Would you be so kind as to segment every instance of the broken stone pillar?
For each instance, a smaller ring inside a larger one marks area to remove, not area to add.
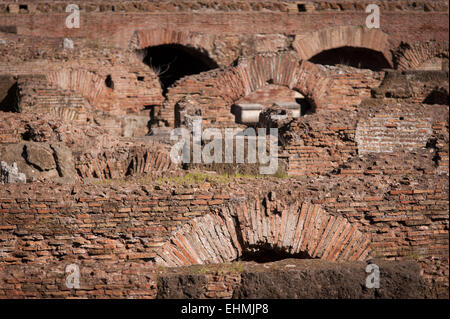
[[[10,166],[8,166],[6,162],[2,161],[1,160],[0,171],[0,180],[2,184],[5,183],[26,183],[26,178],[25,174],[21,173],[18,172],[17,164],[15,162]]]
[[[194,99],[189,96],[185,96],[175,105],[175,127],[185,127],[191,130],[193,121],[195,117],[201,117],[202,113],[201,109],[198,104]]]

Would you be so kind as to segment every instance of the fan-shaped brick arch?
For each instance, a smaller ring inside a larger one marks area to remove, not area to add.
[[[68,90],[76,92],[86,98],[92,104],[94,104],[106,94],[106,88],[104,83],[104,79],[92,72],[86,71],[88,70],[67,68],[47,74],[47,80],[65,90]]]
[[[396,68],[400,70],[413,70],[417,69],[426,62],[436,57],[446,59],[448,64],[449,52],[449,42],[429,41],[426,42],[422,42],[411,44],[403,43],[399,46],[394,55],[394,59]]]
[[[306,61],[301,61],[297,55],[290,52],[289,53],[273,54],[266,54],[258,55],[248,59],[243,59],[234,70],[240,77],[241,90],[234,91],[239,95],[230,97],[234,101],[259,89],[265,86],[269,83],[286,87],[299,91],[313,100],[316,105],[322,104],[322,100],[325,94],[325,90],[328,84],[327,74],[318,66]]]
[[[391,55],[389,50],[388,35],[385,33],[377,29],[370,29],[359,26],[337,26],[339,27],[328,28],[306,34],[296,36],[293,42],[293,46],[303,60],[308,60],[319,53],[328,50],[343,47],[356,47],[370,49],[382,53],[388,62],[391,64]]]
[[[300,204],[296,203],[289,206],[280,213],[267,212],[255,202],[233,203],[217,210],[216,212],[192,219],[172,234],[170,238],[157,252],[156,263],[171,267],[201,264],[230,262],[237,259],[249,248],[257,248],[262,246],[284,251],[293,255],[300,253],[307,253],[310,257],[333,261],[360,261],[366,259],[370,253],[370,240],[344,217],[332,215],[323,210],[321,206],[307,203]]]

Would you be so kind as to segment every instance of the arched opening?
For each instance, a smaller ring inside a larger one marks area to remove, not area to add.
[[[232,203],[212,213],[194,218],[176,230],[165,243],[156,252],[155,263],[172,267],[200,264],[221,263],[237,260],[250,260],[258,262],[268,262],[287,258],[320,259],[331,261],[363,261],[371,254],[370,239],[342,216],[335,216],[324,211],[320,205],[308,203],[294,203],[285,208],[281,214],[276,210],[268,211],[256,202],[251,201]]]
[[[111,75],[107,75],[106,79],[105,80],[105,85],[109,88],[114,89],[114,83],[112,79]]]
[[[309,61],[317,64],[330,65],[336,65],[341,64],[363,69],[370,69],[374,71],[379,71],[385,68],[391,68],[389,63],[383,54],[377,51],[365,48],[359,47],[344,46],[342,47],[336,48],[323,51],[313,56]]]
[[[181,45],[177,44],[166,44],[150,47],[145,50],[145,56],[143,61],[153,69],[159,77],[163,91],[163,95],[166,95],[168,88],[178,80],[185,76],[196,74],[213,69],[218,67],[217,63],[199,50]]]

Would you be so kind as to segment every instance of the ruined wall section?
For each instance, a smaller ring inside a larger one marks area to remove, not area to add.
[[[231,181],[217,188],[202,182],[189,188],[178,185],[150,185],[130,184],[119,191],[115,186],[64,185],[53,186],[44,184],[0,185],[2,214],[0,234],[2,248],[1,265],[28,265],[78,261],[95,263],[99,261],[111,262],[152,261],[156,256],[156,252],[170,237],[181,226],[193,218],[210,214],[212,209],[220,207],[233,198],[247,199],[249,187],[261,195],[261,205],[269,210],[281,212],[299,199],[304,199],[323,206],[328,213],[344,218],[370,239],[374,256],[390,259],[416,259],[421,262],[426,276],[430,281],[434,279],[446,288],[448,275],[448,186],[446,177],[435,178],[431,182],[426,176],[402,175],[368,175],[355,171],[343,175],[331,176],[325,181],[302,181],[276,180],[263,182],[255,180]],[[267,189],[272,189],[272,194],[267,195]]]
[[[130,52],[109,47],[99,48],[89,47],[72,51],[43,46],[42,50],[37,50],[35,46],[28,46],[29,42],[26,38],[23,46],[13,42],[9,42],[6,52],[0,60],[0,73],[14,77],[23,76],[44,76],[49,83],[47,90],[56,89],[79,95],[88,100],[93,108],[115,115],[123,115],[129,113],[138,113],[148,107],[162,104],[164,99],[159,79],[153,70],[141,61],[135,52]],[[32,55],[24,60],[24,56],[28,50],[32,50]],[[33,81],[31,81],[26,85],[33,86]],[[41,80],[38,85],[43,85]],[[40,58],[43,54],[45,59]],[[10,52],[15,52],[13,56]]]
[[[67,15],[65,11],[66,3],[42,3],[26,5],[21,9],[17,3],[6,3],[1,6],[3,24],[8,31],[23,35],[58,37],[68,37],[74,39],[76,46],[78,39],[87,38],[96,41],[118,45],[122,48],[128,48],[131,40],[136,30],[148,29],[169,28],[177,31],[198,32],[213,34],[245,34],[250,30],[256,34],[297,34],[301,29],[301,34],[307,34],[325,28],[340,26],[361,26],[367,17],[364,6],[369,2],[314,2],[305,4],[305,12],[299,12],[296,3],[272,2],[254,2],[250,3],[242,1],[219,3],[206,1],[192,2],[165,2],[148,2],[98,3],[81,4],[84,28],[68,30],[63,27],[64,20]],[[383,16],[382,31],[388,34],[392,43],[390,49],[395,48],[401,41],[412,42],[421,42],[429,40],[447,41],[448,27],[448,4],[444,1],[433,1],[433,3],[422,1],[409,2],[375,1],[380,6]],[[39,16],[39,22],[32,17]],[[276,22],[268,24],[267,20]],[[166,21],[171,16],[170,23]],[[415,21],[421,21],[420,25]]]

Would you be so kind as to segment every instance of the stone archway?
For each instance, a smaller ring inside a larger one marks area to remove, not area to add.
[[[316,258],[331,261],[362,261],[369,257],[371,251],[369,238],[343,217],[330,214],[319,205],[298,202],[288,206],[280,212],[266,211],[257,200],[237,203],[231,203],[209,214],[195,218],[186,223],[173,233],[170,238],[157,252],[156,263],[170,267],[185,266],[195,264],[202,264],[230,262],[239,258],[247,251],[262,247],[284,252],[293,256],[301,254],[310,258]]]
[[[370,29],[360,26],[337,26],[339,27],[328,28],[302,35],[296,35],[292,45],[298,53],[301,59],[308,60],[322,52],[340,48],[358,48],[372,51],[378,54],[385,59],[388,66],[392,66],[392,61],[391,54],[389,50],[388,35],[377,29]]]

